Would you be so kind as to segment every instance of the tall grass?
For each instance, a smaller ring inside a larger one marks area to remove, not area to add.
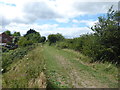
[[[41,51],[42,49],[38,46],[37,48],[31,51],[21,59],[20,58],[16,61],[12,62],[8,67],[7,65],[7,73],[6,71],[3,75],[3,88],[42,88],[46,87],[46,79],[44,73],[43,73],[45,65],[44,60],[42,56]]]

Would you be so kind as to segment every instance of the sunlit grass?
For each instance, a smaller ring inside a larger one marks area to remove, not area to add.
[[[44,62],[41,52],[42,49],[39,47],[37,47],[37,48],[31,51],[20,60],[17,61],[19,62],[14,62],[7,68],[8,70],[7,72],[3,74],[3,87],[6,88],[24,88],[35,87],[39,87],[39,85],[35,83],[37,77],[38,78],[40,75],[42,71],[43,73],[44,68],[44,64],[45,66]],[[32,86],[28,84],[31,82],[32,84]],[[30,81],[33,80],[32,82]]]

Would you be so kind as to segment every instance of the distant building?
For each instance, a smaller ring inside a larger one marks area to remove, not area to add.
[[[12,41],[13,37],[8,35],[4,33],[0,34],[0,45],[6,45],[8,43],[12,43]]]

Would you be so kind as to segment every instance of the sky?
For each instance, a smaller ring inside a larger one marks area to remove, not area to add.
[[[116,10],[118,10],[118,1],[120,0],[0,0],[0,33],[1,33],[7,30],[10,30],[12,33],[16,31],[21,33],[22,35],[26,34],[26,33],[30,28],[35,30],[41,34],[41,36],[48,36],[49,34],[53,34],[60,33],[67,38],[70,38],[79,37],[81,34],[92,33],[94,32],[89,28],[92,26],[96,23],[98,22],[98,17],[101,16],[105,16],[109,8],[113,5],[113,9]]]

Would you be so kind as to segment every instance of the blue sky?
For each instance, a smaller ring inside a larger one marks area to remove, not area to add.
[[[40,25],[47,24],[59,24],[60,27],[70,27],[74,24],[76,24],[78,26],[84,27],[87,25],[84,23],[74,23],[73,20],[80,20],[78,21],[85,20],[94,21],[98,20],[98,17],[101,16],[105,16],[105,13],[100,13],[102,14],[94,14],[92,15],[86,14],[82,16],[78,16],[70,19],[69,20],[67,23],[59,22],[58,22],[55,20],[36,20],[35,22]]]
[[[0,3],[0,27],[0,33],[1,33],[6,30],[10,30],[12,33],[16,31],[19,31],[23,36],[30,28],[34,29],[39,32],[43,36],[48,36],[49,34],[56,33],[60,33],[66,37],[67,38],[71,38],[78,37],[82,34],[89,33],[94,33],[88,28],[90,27],[94,25],[94,24],[98,22],[98,17],[101,16],[105,16],[108,10],[112,5],[114,6],[113,9],[117,10],[118,8],[118,6],[117,5],[119,0],[91,0],[91,2],[88,0],[83,0],[85,1],[79,0],[37,0],[36,2],[32,0],[1,0]]]
[[[0,5],[6,5],[16,7],[16,4],[8,3],[1,1],[0,0]]]

